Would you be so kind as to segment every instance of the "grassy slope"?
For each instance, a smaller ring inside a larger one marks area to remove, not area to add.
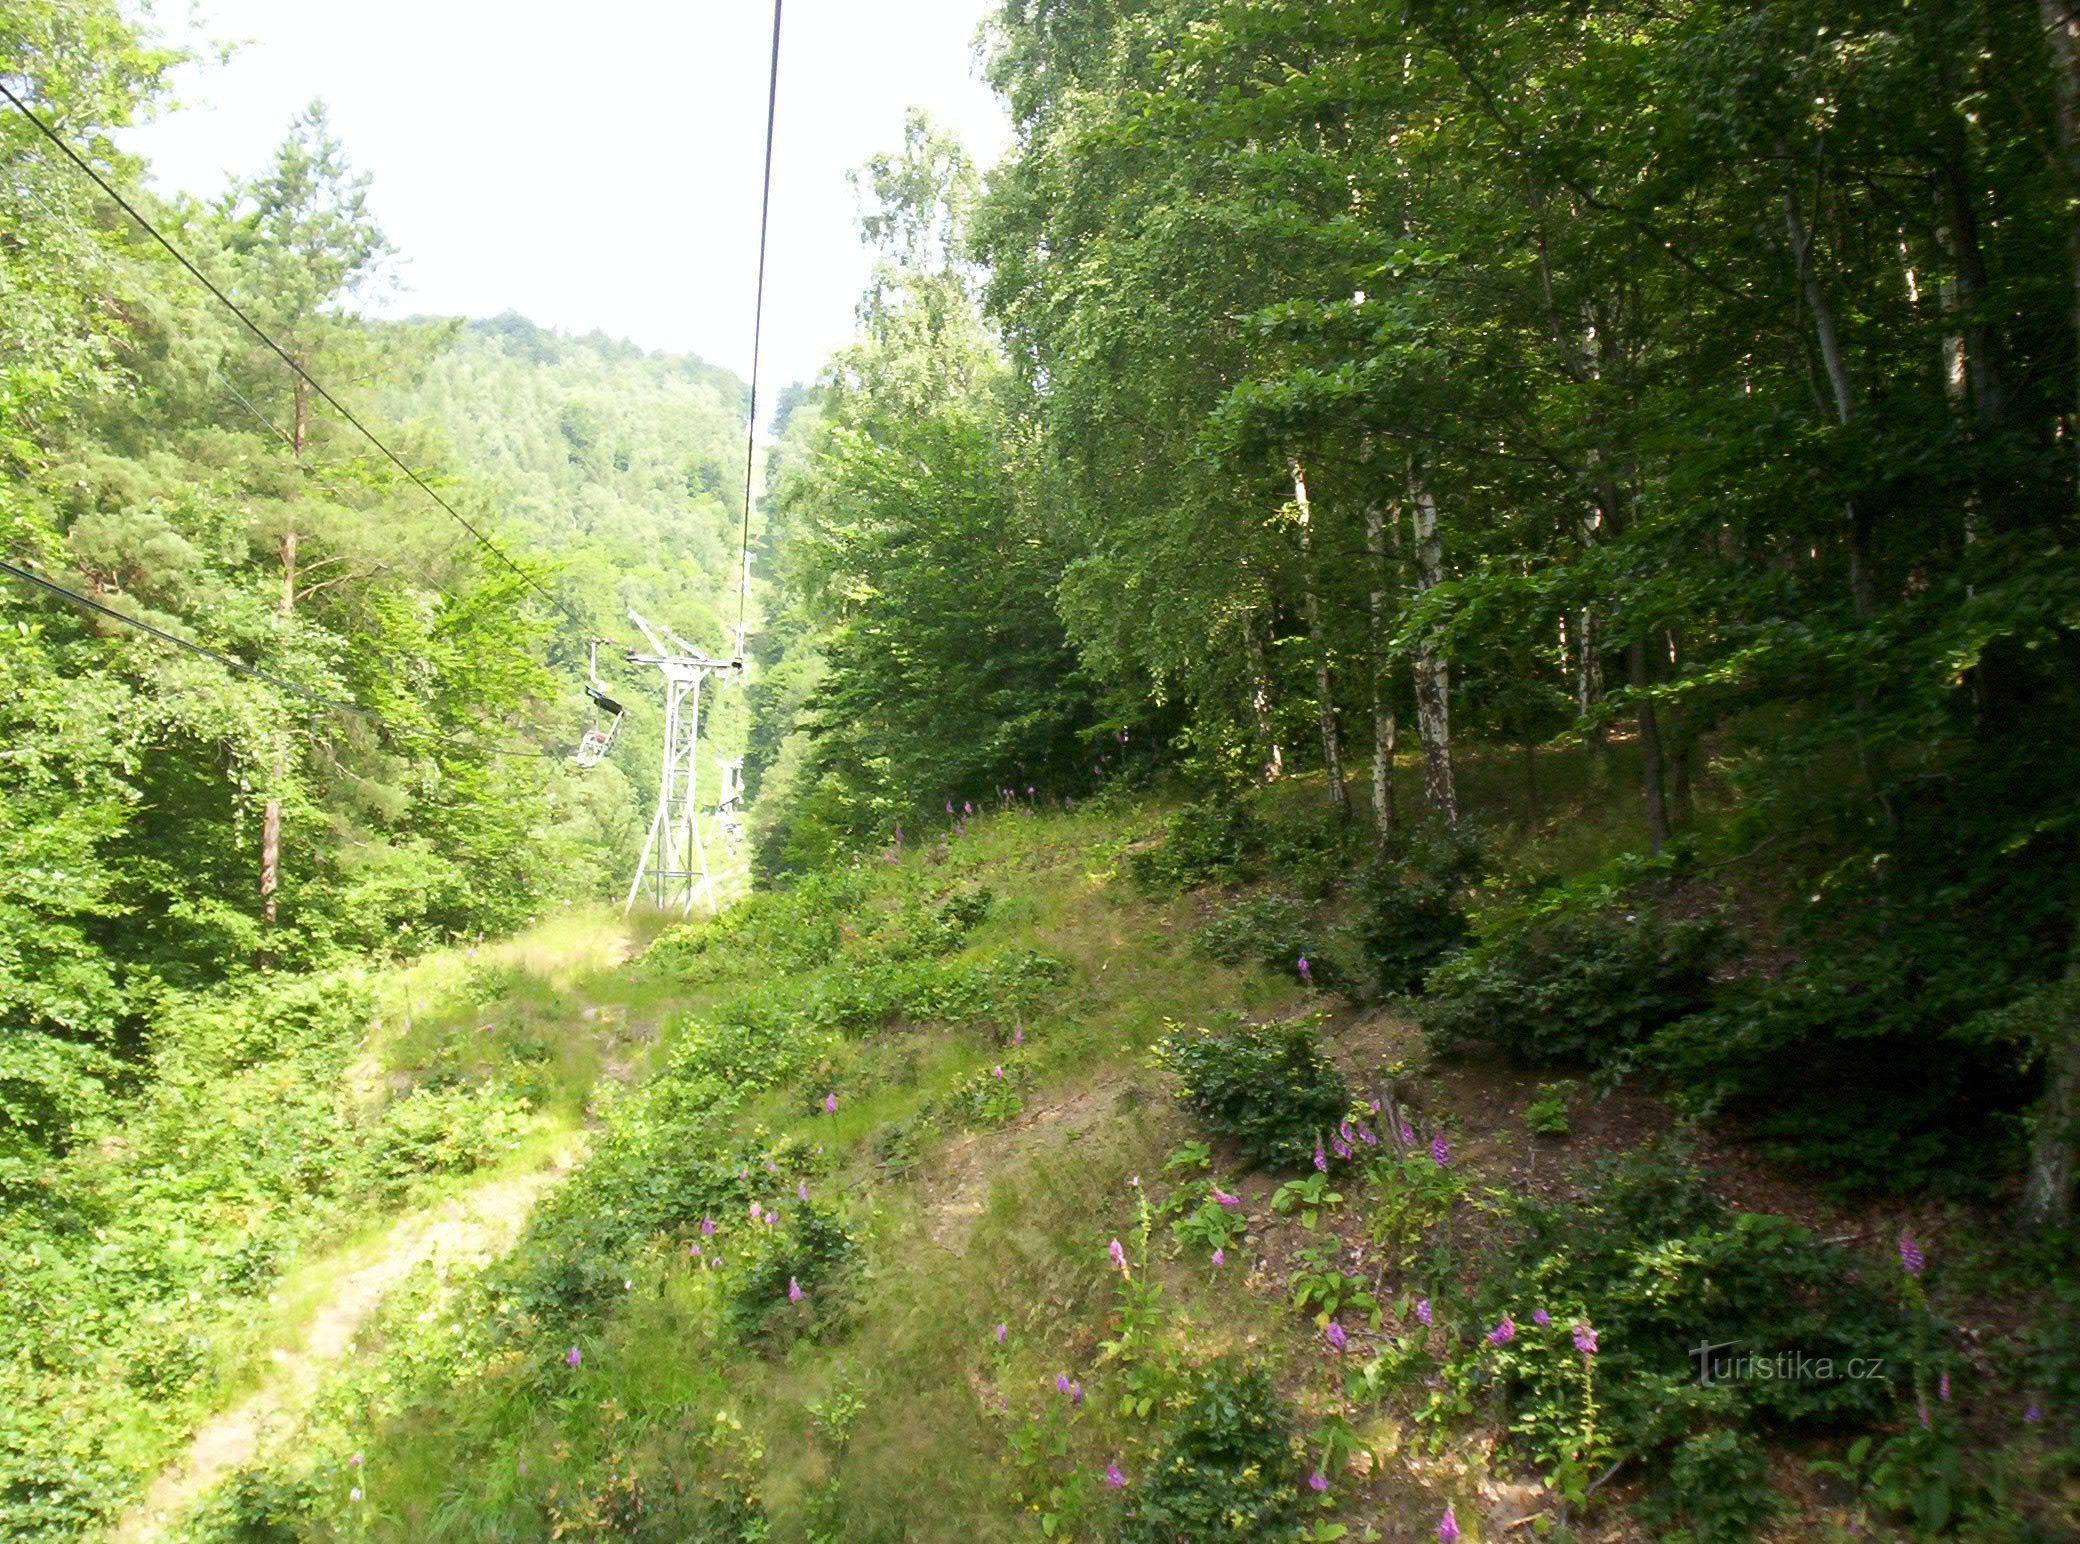
[[[1144,1474],[1156,1433],[1118,1407],[1139,1385],[1105,1347],[1120,1329],[1107,1240],[1126,1239],[1163,1306],[1132,1364],[1176,1369],[1232,1352],[1272,1365],[1317,1458],[1322,1423],[1349,1409],[1363,1450],[1321,1505],[1358,1537],[1425,1539],[1450,1500],[1469,1539],[1499,1537],[1522,1497],[1493,1473],[1494,1411],[1474,1411],[1438,1441],[1414,1418],[1423,1392],[1348,1408],[1338,1360],[1285,1298],[1296,1251],[1333,1232],[1348,1261],[1376,1276],[1392,1325],[1407,1314],[1410,1281],[1381,1266],[1380,1194],[1359,1188],[1317,1235],[1267,1210],[1275,1179],[1220,1165],[1252,1220],[1252,1235],[1216,1270],[1200,1253],[1135,1245],[1141,1198],[1165,1194],[1164,1157],[1193,1136],[1146,1057],[1168,1020],[1199,1024],[1223,1009],[1283,1019],[1320,1011],[1330,1049],[1361,1093],[1397,1089],[1430,1125],[1453,1132],[1471,1182],[1465,1269],[1479,1270],[1483,1188],[1565,1194],[1586,1163],[1668,1126],[1653,1100],[1573,1098],[1576,1134],[1563,1145],[1530,1138],[1520,1120],[1540,1081],[1499,1067],[1427,1068],[1419,1037],[1390,1014],[1357,1010],[1260,971],[1216,966],[1190,947],[1194,902],[1153,903],[1120,875],[1122,853],[1158,830],[1158,810],[984,820],[955,842],[861,870],[862,894],[843,898],[835,949],[790,961],[787,947],[831,920],[814,900],[772,903],[764,932],[716,932],[712,947],[635,967],[628,985],[663,1015],[662,1068],[733,1002],[780,996],[785,1033],[768,1048],[787,1076],[686,1129],[688,1144],[777,1155],[783,1166],[752,1198],[791,1214],[797,1173],[820,1205],[834,1202],[862,1243],[856,1259],[793,1306],[776,1300],[748,1334],[729,1314],[742,1259],[766,1247],[759,1230],[704,1198],[674,1224],[602,1236],[586,1266],[616,1278],[604,1308],[515,1312],[511,1280],[429,1272],[392,1309],[362,1366],[330,1392],[290,1461],[219,1512],[251,1519],[275,1507],[297,1538],[979,1540],[1037,1537],[1043,1515],[1080,1537],[1105,1517],[1104,1465]],[[980,883],[996,895],[986,917],[935,970],[982,971],[1008,950],[1037,950],[1066,964],[1067,980],[1013,1011],[905,1012],[901,992],[834,1028],[816,1004],[877,970],[906,910]],[[1851,1232],[1885,1254],[1897,1214],[1848,1215],[1708,1138],[1734,1197]],[[1624,837],[1575,820],[1513,852],[1522,869],[1573,868]],[[1778,1471],[1803,1508],[1776,1538],[1829,1539],[1844,1511],[1786,1457]],[[1608,1509],[1576,1536],[1614,1541],[1649,1535]],[[1088,1392],[1075,1410],[1054,1389],[1065,1373]],[[713,1238],[691,1226],[703,1209],[722,1217]],[[633,1161],[610,1141],[595,1165]],[[196,1537],[235,1537],[221,1520]]]

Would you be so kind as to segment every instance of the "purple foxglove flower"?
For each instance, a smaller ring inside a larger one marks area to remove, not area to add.
[[[700,1231],[705,1236],[713,1236],[717,1229],[717,1225],[712,1216],[703,1216],[700,1225]]]
[[[1573,1343],[1578,1352],[1586,1357],[1596,1355],[1598,1348],[1597,1332],[1591,1325],[1579,1323],[1573,1327],[1572,1335]]]
[[[1370,1113],[1377,1115],[1382,1112],[1382,1105],[1381,1101],[1376,1099],[1369,1101],[1368,1108]]]
[[[1124,1273],[1127,1269],[1127,1258],[1123,1247],[1119,1239],[1113,1238],[1108,1245],[1108,1250],[1113,1266]]]
[[[1240,1205],[1240,1197],[1223,1191],[1215,1184],[1211,1189],[1211,1196],[1220,1205],[1226,1207],[1235,1207]]]
[[[806,1181],[800,1181],[797,1187],[797,1195],[798,1199],[805,1202],[809,1200],[809,1193]]]
[[[1542,1308],[1535,1309],[1532,1317],[1534,1324],[1541,1328],[1549,1326],[1550,1322],[1549,1312]]]
[[[695,1258],[701,1258],[703,1254],[703,1250],[701,1244],[694,1243],[689,1246],[691,1255]]]
[[[963,816],[972,814],[973,810],[972,802],[964,800],[962,808]]]
[[[1338,1136],[1332,1140],[1331,1146],[1338,1160],[1348,1160],[1352,1157],[1353,1149],[1342,1137]]]
[[[575,1368],[581,1364],[582,1356],[580,1348],[574,1345],[565,1353],[564,1360],[567,1366]]]
[[[1898,1250],[1903,1267],[1909,1276],[1920,1277],[1925,1267],[1925,1260],[1923,1252],[1911,1233],[1902,1232],[1899,1237]]]
[[[1297,959],[1297,970],[1300,978],[1304,984],[1311,985],[1312,981],[1310,961],[1303,955]]]
[[[1349,1119],[1345,1118],[1339,1123],[1338,1134],[1347,1142],[1354,1141],[1354,1136]]]
[[[1377,1138],[1375,1134],[1367,1125],[1360,1123],[1355,1130],[1362,1141],[1369,1145],[1377,1145]]]
[[[1461,1537],[1461,1531],[1456,1521],[1454,1508],[1449,1504],[1437,1526],[1437,1536],[1440,1544],[1456,1544]]]
[[[2043,1418],[2043,1410],[2040,1403],[2032,1402],[2026,1407],[2022,1417],[2023,1421],[2027,1423],[2039,1423]]]
[[[953,813],[953,807],[949,798],[945,803],[945,812],[950,815]]]
[[[1433,1325],[1433,1313],[1430,1301],[1426,1298],[1419,1298],[1415,1306],[1415,1313],[1419,1323],[1428,1328]]]
[[[1504,1345],[1514,1338],[1517,1328],[1513,1320],[1507,1314],[1486,1334],[1490,1344],[1498,1347]]]
[[[1329,1487],[1329,1483],[1326,1477],[1319,1469],[1310,1474],[1307,1482],[1310,1488],[1317,1492],[1325,1492]]]
[[[750,1219],[755,1222],[762,1220],[763,1208],[758,1201],[754,1200],[749,1203],[749,1211]]]
[[[826,1094],[823,1104],[825,1114],[834,1114],[838,1106],[837,1097],[833,1091]]]
[[[1127,1478],[1115,1461],[1107,1464],[1105,1472],[1107,1483],[1111,1488],[1123,1488],[1127,1483]]]
[[[778,1213],[770,1210],[764,1213],[763,1220],[766,1225],[770,1226],[777,1225],[780,1219]]]
[[[1321,1140],[1318,1138],[1313,1157],[1313,1164],[1317,1171],[1326,1172],[1328,1168],[1327,1160]]]
[[[1217,1247],[1212,1254],[1212,1264],[1217,1268],[1225,1265],[1225,1249]]]
[[[1004,1344],[1008,1328],[1008,1324],[1000,1322],[996,1327],[994,1334],[995,1343],[999,1345]]]
[[[992,1067],[990,1075],[994,1078],[1000,1079],[1004,1077],[1004,1071],[1001,1065],[996,1065]]]
[[[1340,1354],[1347,1348],[1348,1336],[1340,1322],[1332,1319],[1325,1328],[1324,1333],[1326,1339],[1332,1348]]]
[[[1011,1042],[1014,1047],[1022,1046],[1025,1036],[1022,1027],[1014,1030],[1014,1034]]]
[[[1417,1145],[1417,1139],[1416,1134],[1410,1125],[1404,1121],[1399,1124],[1397,1136],[1401,1145],[1405,1147],[1413,1147]]]
[[[1084,1393],[1079,1382],[1071,1381],[1068,1392],[1071,1403],[1075,1406],[1080,1406],[1084,1400]]]
[[[1949,1402],[1951,1398],[1950,1374],[1946,1371],[1939,1375],[1938,1387],[1939,1399],[1943,1402]]]
[[[1440,1133],[1433,1137],[1430,1147],[1430,1153],[1435,1163],[1440,1167],[1448,1167],[1451,1161],[1450,1148],[1444,1136]]]
[[[1071,1386],[1071,1381],[1066,1373],[1062,1373],[1057,1376],[1055,1383],[1057,1390],[1065,1395],[1069,1393]]]
[[[787,1295],[790,1302],[798,1303],[803,1297],[803,1291],[796,1278],[791,1276],[789,1283]]]

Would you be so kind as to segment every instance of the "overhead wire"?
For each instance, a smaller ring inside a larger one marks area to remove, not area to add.
[[[751,518],[757,428],[758,390],[776,122],[783,0],[774,1],[754,304],[752,352],[749,385],[749,415],[747,423],[744,473],[741,569],[736,639],[740,664],[750,584]]]
[[[365,424],[182,251],[167,236],[19,96],[4,80],[0,80],[0,94],[74,166],[87,176],[146,233],[299,378],[413,483],[420,491],[529,586],[580,627],[588,625],[572,609],[504,551]]]

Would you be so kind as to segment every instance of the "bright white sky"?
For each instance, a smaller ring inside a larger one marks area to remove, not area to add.
[[[384,314],[494,315],[509,308],[566,331],[602,330],[654,350],[688,351],[747,374],[771,12],[764,0],[497,0],[196,0],[199,30],[179,27],[179,0],[161,0],[161,21],[187,43],[242,42],[230,62],[190,68],[177,81],[178,108],[126,136],[126,146],[149,157],[157,185],[211,196],[233,175],[260,171],[297,110],[321,96],[356,168],[373,173],[372,208],[402,257],[400,290],[373,307]],[[760,414],[784,382],[811,379],[830,350],[847,340],[868,264],[852,224],[857,206],[844,174],[875,152],[898,146],[907,107],[927,108],[987,166],[1008,143],[1008,124],[978,74],[973,39],[991,0],[786,0]]]

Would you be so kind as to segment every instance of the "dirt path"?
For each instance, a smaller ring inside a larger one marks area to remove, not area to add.
[[[582,1147],[582,1137],[557,1150],[541,1169],[490,1181],[424,1212],[405,1217],[391,1230],[372,1259],[340,1278],[331,1297],[317,1311],[296,1348],[276,1354],[274,1371],[260,1388],[229,1409],[209,1418],[196,1430],[183,1456],[162,1471],[142,1501],[132,1507],[107,1537],[115,1544],[137,1544],[160,1537],[167,1523],[217,1481],[256,1458],[266,1443],[291,1427],[331,1365],[347,1353],[361,1327],[392,1288],[423,1263],[438,1257],[457,1262],[501,1253],[512,1244],[541,1193],[569,1173]]]

